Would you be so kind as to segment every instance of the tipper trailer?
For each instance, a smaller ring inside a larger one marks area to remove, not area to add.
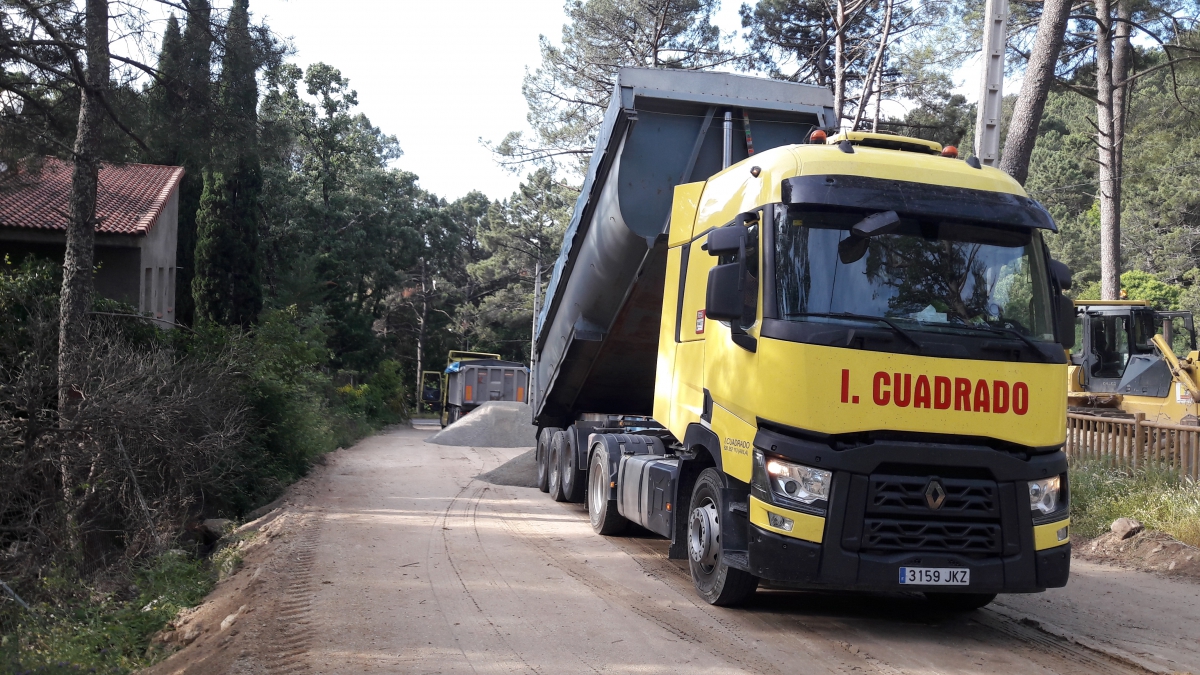
[[[1007,175],[930,142],[884,134],[846,133],[825,140],[821,128],[835,126],[830,94],[822,88],[718,73],[622,69],[537,323],[532,393],[540,487],[559,501],[587,501],[593,529],[615,535],[633,523],[670,539],[670,557],[687,558],[697,592],[711,604],[737,604],[763,581],[778,587],[924,592],[931,600],[955,607],[980,607],[1000,592],[1035,592],[1067,583],[1070,555],[1065,440],[1067,350],[1074,338],[1069,270],[1050,258],[1040,233],[1056,229],[1051,217]]]

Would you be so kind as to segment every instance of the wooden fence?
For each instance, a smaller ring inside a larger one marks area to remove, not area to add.
[[[1128,468],[1153,467],[1177,472],[1194,480],[1200,480],[1200,427],[1146,422],[1142,413],[1137,413],[1131,418],[1110,418],[1068,413],[1066,451],[1070,460],[1102,463],[1113,467]]]

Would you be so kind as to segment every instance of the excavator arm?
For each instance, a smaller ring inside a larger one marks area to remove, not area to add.
[[[1189,392],[1193,401],[1200,401],[1200,388],[1197,384],[1196,377],[1196,366],[1190,358],[1180,361],[1162,335],[1158,334],[1151,338],[1162,355],[1169,368],[1174,379],[1185,387]]]

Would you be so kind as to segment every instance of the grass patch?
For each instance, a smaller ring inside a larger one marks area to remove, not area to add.
[[[1101,465],[1079,464],[1070,468],[1070,487],[1072,526],[1077,533],[1089,537],[1097,536],[1108,530],[1111,522],[1120,517],[1136,518],[1148,528],[1164,532],[1189,545],[1200,546],[1200,484],[1165,471],[1150,469],[1126,470],[1109,468]]]
[[[52,576],[45,579],[38,594],[56,599],[31,604],[33,615],[6,601],[5,633],[0,640],[0,673],[81,673],[125,674],[150,665],[164,655],[149,650],[151,637],[173,619],[180,609],[200,604],[216,580],[212,565],[179,552],[161,555],[120,583],[112,582],[121,590],[105,591],[83,588],[78,580]]]

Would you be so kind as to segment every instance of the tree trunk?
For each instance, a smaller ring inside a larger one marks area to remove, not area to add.
[[[834,105],[835,129],[840,129],[841,125],[845,98],[845,40],[844,35],[846,15],[845,0],[838,0],[836,7],[835,28]]]
[[[1118,299],[1120,290],[1120,225],[1114,150],[1113,115],[1113,70],[1111,6],[1109,0],[1095,0],[1096,13],[1097,109],[1097,129],[1099,169],[1099,189],[1101,240],[1101,298],[1105,300]]]
[[[420,307],[418,319],[418,330],[416,348],[416,358],[417,380],[421,382],[425,359],[424,351],[427,328],[428,307],[427,276],[425,261],[422,257],[420,264]],[[420,399],[420,387],[418,387],[418,406]]]
[[[1111,189],[1112,211],[1116,221],[1117,270],[1119,294],[1120,254],[1120,231],[1123,197],[1123,152],[1128,106],[1132,85],[1126,81],[1131,70],[1132,56],[1131,34],[1132,0],[1118,0],[1116,15],[1121,21],[1113,23],[1111,28],[1113,52],[1112,69],[1112,146],[1110,154],[1112,161],[1112,184]]]
[[[85,0],[85,81],[81,87],[81,103],[77,121],[77,135],[73,150],[74,160],[61,294],[58,369],[58,406],[61,426],[70,427],[83,389],[82,355],[88,318],[94,289],[93,272],[95,229],[95,214],[103,108],[102,99],[110,77],[107,0]]]
[[[858,130],[868,105],[873,89],[877,92],[875,121],[873,125],[872,132],[877,130],[880,103],[882,94],[881,92],[883,64],[890,34],[893,0],[886,0],[884,21],[876,55],[864,80],[863,90],[860,95],[851,130]]]
[[[1015,105],[999,167],[1023,185],[1027,179],[1030,159],[1036,142],[1040,122],[1054,77],[1056,63],[1062,47],[1072,0],[1046,0],[1027,66],[1020,93]]]

